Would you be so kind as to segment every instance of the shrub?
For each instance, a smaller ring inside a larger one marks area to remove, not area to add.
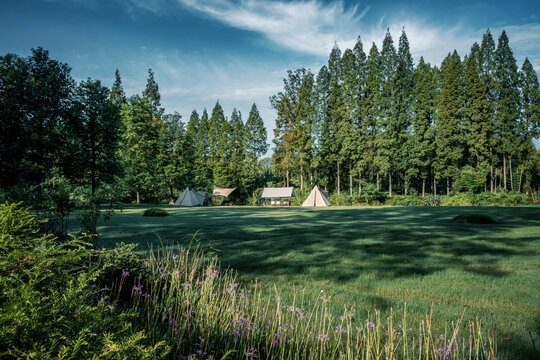
[[[461,214],[453,218],[453,221],[464,223],[479,224],[493,224],[498,223],[489,216],[484,214],[479,214],[469,213],[467,214]]]
[[[169,214],[166,210],[158,208],[149,208],[144,211],[143,216],[150,217],[161,217],[168,216]]]

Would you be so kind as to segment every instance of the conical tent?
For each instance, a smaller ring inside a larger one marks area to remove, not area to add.
[[[327,198],[326,194],[318,188],[317,184],[312,190],[307,199],[303,202],[302,206],[305,207],[326,207],[331,205]]]
[[[192,191],[188,186],[173,205],[178,206],[202,206],[204,202],[205,194],[207,193],[203,192]]]

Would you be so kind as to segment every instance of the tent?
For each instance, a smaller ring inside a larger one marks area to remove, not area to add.
[[[201,206],[203,205],[206,194],[205,192],[200,192],[194,191],[187,187],[174,204],[176,206]]]
[[[327,193],[324,193],[326,192],[320,190],[316,184],[307,198],[303,203],[302,206],[305,207],[326,207],[331,205],[327,198]]]
[[[294,191],[294,187],[284,187],[282,188],[264,188],[260,198],[264,199],[281,198],[288,198],[295,197]]]
[[[222,188],[214,187],[212,196],[220,196],[227,197],[237,188]]]

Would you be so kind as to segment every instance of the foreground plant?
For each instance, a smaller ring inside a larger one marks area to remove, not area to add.
[[[119,287],[131,286],[131,307],[140,313],[141,325],[151,339],[163,341],[170,346],[173,357],[190,358],[223,357],[245,359],[263,358],[314,359],[496,359],[495,334],[483,329],[480,319],[463,325],[460,318],[445,329],[433,329],[431,313],[418,324],[408,325],[406,309],[399,317],[401,321],[395,324],[396,315],[392,314],[383,320],[377,310],[366,319],[358,319],[355,308],[347,308],[338,316],[330,312],[329,302],[331,298],[322,291],[318,299],[307,299],[301,292],[288,303],[283,300],[276,285],[271,296],[266,295],[262,284],[254,280],[246,287],[240,286],[231,270],[221,271],[215,258],[208,258],[199,246],[194,248],[163,249],[150,253],[146,261],[147,271],[144,277],[136,278],[125,275]]]

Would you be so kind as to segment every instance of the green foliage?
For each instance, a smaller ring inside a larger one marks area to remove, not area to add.
[[[65,236],[69,223],[69,216],[75,205],[71,195],[72,193],[72,186],[66,178],[60,175],[61,176],[54,176],[48,179],[41,185],[43,194],[43,200],[41,204],[41,210],[43,214],[48,220],[46,228],[52,232],[62,237]]]
[[[167,216],[169,215],[167,211],[163,209],[157,208],[150,208],[146,210],[145,211],[142,216],[153,217],[160,217]]]
[[[111,280],[109,270],[115,268],[109,258],[115,253],[94,250],[85,243],[75,239],[62,243],[52,237],[40,235],[37,230],[38,220],[19,204],[1,204],[0,209],[0,237],[2,244],[0,254],[0,350],[0,356],[4,359],[37,358],[43,359],[76,358],[112,359],[136,356],[140,358],[163,358],[168,352],[167,346],[161,342],[150,343],[146,334],[135,327],[136,313],[128,308],[121,308],[110,296],[109,289],[99,286],[99,278]]]

